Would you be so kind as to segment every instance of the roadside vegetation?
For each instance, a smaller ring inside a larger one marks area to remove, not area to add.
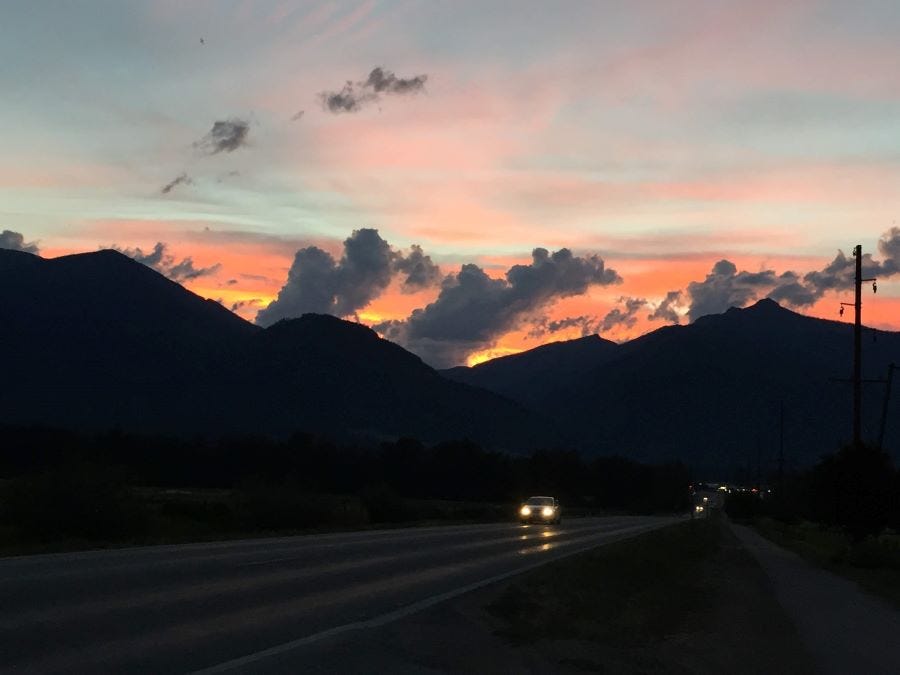
[[[887,454],[877,448],[848,446],[825,458],[809,471],[787,477],[782,490],[768,499],[760,499],[746,493],[730,495],[725,505],[730,518],[751,524],[762,534],[778,544],[799,554],[812,563],[857,582],[861,587],[885,598],[900,608],[900,473],[893,467]]]
[[[584,461],[577,453],[552,449],[521,456],[488,451],[467,440],[428,445],[412,439],[363,444],[337,444],[321,437],[299,434],[282,442],[260,437],[212,441],[119,434],[90,435],[42,429],[0,429],[0,554],[119,545],[177,542],[414,524],[513,520],[517,503],[531,494],[551,494],[561,499],[568,516],[625,512],[644,513],[680,511],[687,508],[687,469],[680,464],[651,466],[615,457]]]
[[[804,655],[798,651],[794,630],[766,589],[764,575],[718,518],[713,517],[661,529],[541,567],[510,584],[485,606],[496,633],[522,648],[532,645],[543,660],[576,670],[610,673],[654,673],[785,672],[808,672]]]

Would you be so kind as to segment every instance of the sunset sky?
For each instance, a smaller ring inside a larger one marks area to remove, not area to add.
[[[0,165],[0,245],[56,256],[115,246],[248,319],[267,323],[307,311],[327,311],[367,323],[437,366],[453,366],[594,332],[617,341],[770,295],[801,313],[836,319],[847,290],[853,245],[862,244],[868,269],[879,276],[878,294],[865,293],[865,322],[900,331],[900,2],[876,2],[574,2],[424,0],[316,2],[193,0],[84,2],[7,2],[0,5],[0,123],[5,131]]]

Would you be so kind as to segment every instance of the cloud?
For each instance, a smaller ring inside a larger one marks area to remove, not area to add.
[[[169,194],[174,188],[180,185],[192,185],[193,181],[192,178],[183,172],[170,182],[161,188],[161,194]]]
[[[173,281],[180,282],[214,274],[221,268],[221,264],[217,263],[209,267],[203,268],[196,268],[191,257],[186,257],[177,263],[175,257],[168,252],[166,243],[158,242],[151,251],[145,253],[140,247],[124,249],[114,246],[112,248],[157,271]]]
[[[431,257],[425,254],[420,246],[415,244],[411,246],[410,253],[406,256],[398,255],[395,260],[394,267],[398,273],[406,275],[401,288],[405,291],[412,292],[434,286],[440,283],[442,275],[439,267],[432,261]]]
[[[786,304],[796,307],[810,306],[816,302],[824,291],[819,291],[804,284],[799,275],[791,270],[781,274],[778,278],[778,285],[767,296],[780,304]]]
[[[305,112],[304,110],[301,110],[296,113],[290,118],[290,121],[298,121],[304,116]]]
[[[408,78],[398,78],[393,72],[377,66],[370,73],[366,80],[357,82],[347,81],[340,91],[322,91],[319,96],[324,108],[333,114],[357,112],[368,104],[380,100],[382,95],[403,95],[416,94],[423,91],[428,76],[423,74]]]
[[[236,118],[214,122],[212,129],[202,138],[193,144],[195,148],[208,155],[212,155],[222,152],[232,152],[246,144],[249,131],[249,122]]]
[[[574,317],[567,317],[557,320],[551,320],[547,317],[537,317],[531,321],[533,327],[529,333],[529,337],[535,338],[539,338],[549,334],[553,334],[571,328],[580,328],[581,335],[584,336],[595,334],[598,321],[597,317],[586,315],[582,315]]]
[[[790,270],[778,274],[773,269],[753,273],[744,271],[738,272],[733,263],[724,259],[718,263],[704,281],[691,282],[687,288],[686,293],[690,301],[689,316],[691,321],[703,315],[723,312],[732,306],[741,307],[760,297],[768,297],[778,302],[798,308],[812,305],[830,291],[842,291],[854,288],[856,258],[839,251],[833,260],[819,270],[815,270],[802,275]],[[862,277],[887,279],[900,273],[900,228],[893,227],[881,236],[877,248],[882,260],[875,260],[870,252],[862,255]]]
[[[39,254],[39,248],[35,242],[27,243],[24,240],[24,236],[20,233],[8,230],[3,230],[0,234],[0,249],[6,249],[20,251],[30,253],[35,255]]]
[[[233,302],[230,308],[232,312],[236,312],[241,309],[246,308],[250,308],[260,304],[262,299],[256,298],[255,298]]]
[[[678,290],[668,292],[666,296],[648,316],[648,320],[662,320],[674,324],[680,324],[680,316],[674,307],[681,303],[682,292]]]
[[[490,278],[478,265],[464,264],[458,274],[444,280],[441,291],[436,300],[424,308],[417,309],[404,321],[387,322],[373,327],[387,337],[404,345],[436,367],[447,367],[461,363],[470,352],[488,348],[501,335],[515,328],[559,298],[583,294],[590,286],[620,283],[621,279],[615,271],[607,268],[599,256],[576,257],[566,248],[550,254],[546,249],[537,248],[533,251],[531,264],[511,266],[503,279]]]
[[[258,313],[256,323],[267,327],[280,319],[298,317],[305,313],[325,313],[340,316],[349,316],[365,306],[388,286],[394,273],[395,253],[375,229],[365,228],[355,231],[344,242],[344,254],[338,262],[327,252],[315,246],[310,246],[297,251],[286,282],[276,299]]]
[[[368,102],[377,100],[378,96],[370,91],[361,91],[357,90],[352,82],[348,81],[339,92],[323,92],[319,94],[325,109],[334,114],[345,112],[357,112]]]
[[[738,271],[733,262],[723,259],[716,263],[704,280],[689,283],[686,292],[690,302],[688,313],[689,319],[693,321],[704,315],[721,313],[732,307],[742,307],[759,295],[760,289],[771,288],[776,284],[776,273],[771,270],[756,272]]]
[[[396,94],[403,94],[418,93],[422,91],[427,80],[427,75],[422,74],[411,78],[405,79],[397,78],[393,72],[384,69],[380,67],[376,67],[371,72],[365,84],[366,87],[370,87],[375,93]]]
[[[316,246],[308,246],[297,251],[286,282],[275,300],[258,313],[256,321],[259,325],[268,326],[283,318],[294,318],[306,313],[326,313],[341,317],[353,315],[381,294],[396,276],[403,276],[401,288],[404,292],[412,292],[440,284],[442,274],[439,268],[419,245],[412,245],[408,253],[394,249],[375,229],[363,228],[353,232],[344,242],[344,251],[340,260],[336,261],[331,254]]]
[[[618,302],[624,303],[624,310],[617,307],[608,312],[598,327],[601,334],[612,330],[620,326],[627,328],[633,327],[637,321],[637,312],[647,304],[647,300],[640,298],[631,298],[621,297]]]

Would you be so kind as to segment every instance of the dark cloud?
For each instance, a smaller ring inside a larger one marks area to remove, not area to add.
[[[878,249],[883,259],[880,272],[883,276],[891,276],[896,274],[900,274],[900,228],[893,227],[882,235],[878,243]]]
[[[601,334],[612,330],[620,326],[627,328],[633,327],[637,321],[637,312],[646,305],[647,301],[641,298],[630,298],[623,297],[618,300],[623,304],[624,308],[617,307],[608,312],[598,327]]]
[[[233,303],[230,308],[232,312],[236,312],[241,309],[245,308],[249,308],[257,306],[261,303],[261,299],[257,298],[252,298],[252,299],[237,301]]]
[[[256,321],[259,325],[268,326],[283,318],[298,317],[305,313],[325,313],[340,316],[351,315],[366,305],[388,286],[393,275],[396,255],[375,229],[364,228],[353,232],[344,242],[344,254],[338,262],[327,252],[315,246],[310,246],[297,251],[286,282],[275,300],[258,313]]]
[[[371,88],[375,93],[396,94],[408,94],[421,92],[424,88],[427,79],[427,75],[418,75],[414,77],[405,79],[399,78],[392,72],[379,67],[375,67],[371,72],[364,86]]]
[[[122,249],[114,246],[112,248],[157,271],[172,280],[178,282],[194,279],[216,273],[221,267],[220,262],[205,268],[196,268],[191,257],[186,257],[177,262],[174,256],[168,252],[166,243],[158,242],[151,251],[145,252],[139,247]]]
[[[828,290],[844,290],[853,288],[855,281],[855,257],[839,251],[834,260],[821,270],[808,273],[803,277],[803,285],[808,293],[809,301],[802,304],[811,304],[820,298]],[[888,278],[900,273],[900,228],[893,227],[881,236],[878,243],[878,250],[882,258],[881,262],[875,260],[870,253],[864,253],[862,259],[863,278]]]
[[[440,283],[442,277],[440,269],[432,260],[430,256],[425,254],[420,246],[412,245],[408,256],[398,255],[395,260],[395,268],[398,273],[406,275],[401,287],[405,291],[412,292],[437,285]]]
[[[385,290],[395,276],[403,276],[401,290],[411,292],[439,284],[441,279],[440,269],[418,245],[413,245],[408,254],[394,249],[381,237],[376,229],[365,228],[355,231],[344,242],[344,251],[340,261],[335,261],[331,254],[316,246],[308,246],[297,251],[286,282],[275,301],[259,312],[256,320],[259,325],[268,326],[283,318],[294,318],[306,313],[326,313],[341,317],[352,315],[367,305]]]
[[[820,296],[814,289],[804,284],[798,274],[790,271],[781,274],[778,278],[778,285],[767,296],[780,304],[785,304],[797,307],[813,305]]]
[[[335,114],[342,113],[357,112],[367,103],[377,100],[378,96],[374,93],[361,88],[348,81],[339,92],[324,92],[320,93],[320,98],[325,108],[330,112]]]
[[[598,321],[597,317],[586,315],[582,315],[574,317],[567,317],[557,320],[551,320],[546,317],[538,317],[530,321],[533,327],[529,332],[529,337],[535,338],[539,338],[549,334],[553,334],[573,327],[579,328],[582,336],[592,335],[596,333]]]
[[[489,347],[502,334],[517,327],[556,299],[582,294],[591,286],[618,283],[622,280],[614,270],[607,269],[603,260],[595,255],[576,257],[566,248],[550,254],[546,249],[538,248],[533,251],[531,264],[513,266],[508,270],[504,279],[493,279],[475,264],[464,264],[458,274],[445,280],[438,298],[424,308],[415,310],[406,321],[384,323],[374,328],[387,337],[404,345],[436,367],[447,367],[461,363],[470,352]]]
[[[688,312],[689,319],[693,321],[704,315],[721,313],[732,307],[743,307],[749,301],[758,297],[761,290],[774,287],[777,279],[775,272],[771,270],[756,272],[737,271],[736,266],[729,260],[719,260],[703,281],[690,282],[686,291],[690,304]]]
[[[183,172],[170,182],[161,188],[161,193],[166,194],[170,193],[175,188],[180,185],[192,185],[193,181],[192,178]]]
[[[357,82],[347,81],[340,91],[329,91],[321,92],[319,96],[325,109],[334,114],[356,112],[362,109],[365,105],[378,101],[382,95],[405,95],[419,93],[423,91],[428,76],[423,74],[408,78],[399,78],[391,71],[376,66],[370,73],[366,80]]]
[[[719,261],[704,281],[689,283],[687,291],[690,302],[689,316],[692,321],[700,316],[724,311],[733,306],[742,307],[752,300],[762,297],[768,297],[778,302],[798,308],[812,305],[830,291],[845,291],[854,288],[856,258],[839,251],[833,260],[819,270],[815,270],[802,275],[790,270],[779,274],[772,270],[753,273],[744,271],[738,272],[735,266],[727,260]],[[893,227],[881,236],[878,243],[878,249],[881,259],[877,260],[869,253],[864,253],[862,259],[862,270],[864,278],[876,278],[887,279],[900,273],[900,228]]]
[[[680,316],[674,307],[681,303],[682,294],[681,290],[669,291],[664,299],[648,316],[648,320],[660,320],[675,324],[680,324]]]
[[[3,230],[0,234],[0,249],[6,249],[20,251],[30,253],[35,255],[39,254],[39,248],[35,242],[26,243],[23,234],[8,230]]]
[[[249,122],[236,118],[214,122],[212,129],[202,138],[193,144],[195,148],[210,156],[222,152],[231,152],[246,144],[249,131]]]

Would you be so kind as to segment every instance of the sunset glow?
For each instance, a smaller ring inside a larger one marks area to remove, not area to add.
[[[355,1],[343,3],[203,2],[147,2],[81,7],[9,3],[0,10],[4,128],[14,129],[0,158],[0,229],[18,233],[46,258],[110,247],[146,253],[163,242],[169,266],[156,267],[197,294],[220,302],[250,322],[276,299],[283,307],[271,320],[318,308],[305,294],[318,280],[279,301],[298,252],[315,247],[334,262],[327,278],[353,299],[320,306],[373,327],[436,365],[470,364],[594,332],[620,343],[672,322],[686,323],[705,306],[716,312],[775,293],[787,280],[818,272],[859,243],[879,263],[891,256],[890,234],[897,225],[900,176],[900,8],[887,3],[570,3],[563,8],[526,0],[510,13],[508,3]],[[390,270],[368,276],[342,262],[346,239],[366,227],[377,231],[392,253]],[[887,266],[876,296],[865,298],[865,322],[886,330],[900,330],[900,273]],[[570,250],[583,282],[560,264],[549,284],[536,267],[519,287],[506,275],[515,265],[530,267],[535,249]],[[816,289],[809,302],[781,303],[805,314],[832,319],[848,291],[833,285]],[[477,265],[495,284],[451,298],[463,265]],[[424,281],[410,277],[415,244],[434,267]],[[707,279],[719,261],[734,263],[735,275]],[[33,46],[50,31],[59,38],[39,53]],[[720,296],[700,299],[704,282]],[[313,264],[301,255],[298,272]]]

